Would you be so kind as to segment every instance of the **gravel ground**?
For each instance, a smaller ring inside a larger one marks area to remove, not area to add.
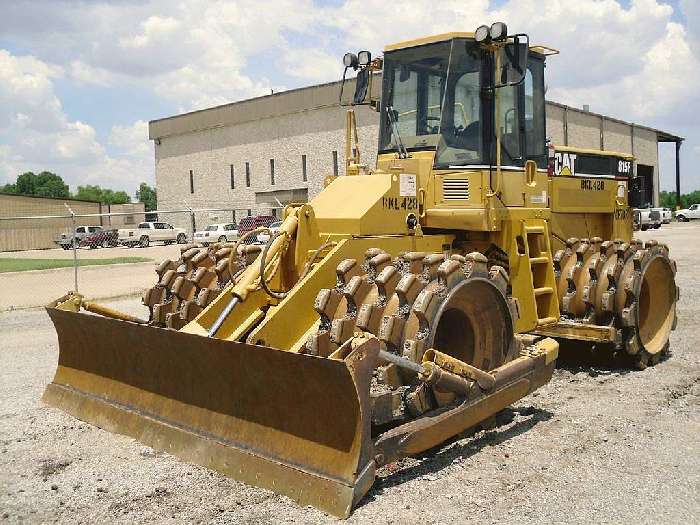
[[[681,292],[678,328],[672,336],[672,357],[642,372],[613,369],[565,352],[551,383],[498,415],[496,428],[452,441],[425,457],[408,459],[383,470],[370,492],[347,522],[367,524],[440,523],[592,523],[700,523],[700,355],[697,351],[697,322],[700,312],[698,224],[682,224],[639,235],[667,242],[678,263]],[[113,435],[43,405],[39,399],[54,371],[57,357],[56,340],[50,321],[42,310],[0,313],[0,491],[0,522],[141,523],[326,523],[338,521],[312,508],[300,508],[284,497],[234,481],[199,466],[184,463],[123,436]],[[136,299],[114,301],[110,305],[135,312],[140,311]]]
[[[79,291],[91,299],[103,299],[130,295],[139,296],[144,289],[152,286],[155,279],[154,270],[156,263],[168,258],[176,260],[180,257],[180,245],[155,245],[147,248],[135,248],[119,247],[104,249],[79,249],[77,255],[79,259],[103,259],[121,257],[141,257],[152,259],[153,263],[134,263],[99,266],[85,266],[78,269]],[[0,275],[0,311],[35,307],[45,305],[74,288],[74,268],[69,268],[4,273]],[[32,250],[0,253],[2,258],[73,259],[73,251],[58,248],[47,250]]]
[[[1,273],[0,278],[0,311],[23,309],[46,305],[74,288],[74,267],[45,270]],[[144,289],[153,285],[157,276],[155,272],[156,262],[118,264],[78,267],[78,290],[86,297],[99,300],[127,296],[140,296]],[[42,318],[48,321],[48,316]],[[0,334],[2,329],[0,324]]]

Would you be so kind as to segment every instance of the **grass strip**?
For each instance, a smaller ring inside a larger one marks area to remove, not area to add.
[[[0,258],[0,273],[17,272],[36,270],[42,270],[60,268],[73,267],[73,259],[41,259],[19,258]],[[84,266],[120,264],[151,262],[152,259],[141,257],[115,257],[117,258],[99,259],[78,259],[78,266]]]

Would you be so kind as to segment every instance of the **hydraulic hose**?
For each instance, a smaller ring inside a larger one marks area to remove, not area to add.
[[[267,281],[265,277],[267,254],[274,240],[281,235],[289,235],[284,231],[280,231],[273,234],[265,245],[265,246],[260,257],[260,284],[262,289],[271,297],[280,300],[284,299],[287,296],[288,292],[278,292],[270,289]]]
[[[247,239],[253,235],[264,232],[271,233],[269,228],[265,227],[258,227],[246,233],[237,240],[232,249],[229,255],[228,264],[228,268],[232,283],[234,279],[233,262],[234,258],[238,255],[238,247]]]

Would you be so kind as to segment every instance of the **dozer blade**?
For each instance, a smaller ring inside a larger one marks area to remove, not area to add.
[[[238,480],[283,494],[304,505],[312,505],[338,517],[348,517],[352,507],[373,484],[375,467],[369,420],[369,384],[379,347],[374,338],[354,349],[342,360],[315,357],[162,329],[93,315],[47,308],[59,336],[59,361],[55,377],[44,393],[43,401],[102,428],[127,435],[153,447],[216,470]]]

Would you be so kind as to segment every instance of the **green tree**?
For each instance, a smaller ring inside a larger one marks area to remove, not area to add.
[[[660,206],[675,210],[676,206],[676,193],[674,192],[661,191],[659,197]],[[686,208],[693,204],[696,204],[700,203],[700,190],[696,190],[687,194],[681,194],[681,207]]]
[[[66,198],[70,196],[68,185],[63,180],[60,176],[48,171],[43,171],[38,174],[31,172],[27,172],[23,173],[17,177],[16,183],[5,185],[1,191],[26,195],[34,195],[46,197],[62,198]]]
[[[25,172],[17,177],[16,185],[17,193],[28,195],[36,195],[37,180],[37,176],[32,172]]]
[[[675,192],[661,191],[659,197],[659,202],[660,206],[666,208],[674,210],[676,206],[676,196]]]
[[[78,186],[76,193],[74,194],[74,198],[81,200],[85,200],[98,201],[107,204],[122,204],[130,202],[130,197],[125,191],[116,191],[109,189],[104,189],[97,185],[86,185],[84,186]]]
[[[696,204],[700,203],[700,190],[696,190],[688,194],[681,195],[682,204],[683,208],[686,208],[693,204]]]
[[[152,211],[157,209],[157,194],[156,189],[151,187],[146,183],[142,182],[139,187],[136,193],[136,199],[140,202],[144,203],[146,212]]]

